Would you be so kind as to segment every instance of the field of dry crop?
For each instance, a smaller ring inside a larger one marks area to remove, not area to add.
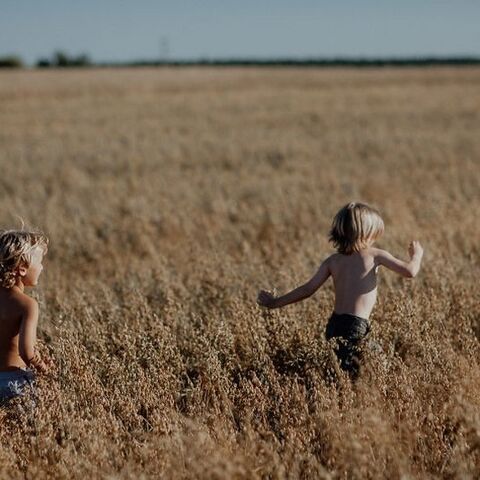
[[[22,400],[0,410],[0,478],[18,479],[152,479],[413,479],[422,478],[474,479],[480,476],[480,297],[478,289],[480,241],[480,69],[182,69],[163,69],[0,72],[0,227],[20,226],[19,217],[49,233],[51,244],[40,285],[33,294],[42,305],[39,333],[42,350],[53,357],[58,368],[52,378],[40,378],[37,409]],[[403,279],[381,270],[378,301],[372,315],[372,337],[383,349],[367,355],[359,381],[353,385],[338,371],[322,332],[334,304],[331,281],[307,301],[269,313],[254,304],[258,288],[270,288],[282,293],[308,279],[331,250],[326,234],[335,211],[351,199],[371,203],[383,213],[387,231],[377,244],[406,259],[409,240],[418,238],[425,247],[424,267],[416,279]]]

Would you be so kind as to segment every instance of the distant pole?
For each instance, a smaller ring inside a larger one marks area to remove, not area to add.
[[[169,40],[167,36],[162,36],[160,37],[159,48],[159,59],[160,63],[164,63],[168,62],[169,56]]]

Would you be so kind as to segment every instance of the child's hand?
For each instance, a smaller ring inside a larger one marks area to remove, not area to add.
[[[34,365],[35,369],[40,373],[44,375],[48,375],[53,374],[55,369],[55,365],[51,358],[47,356],[44,361],[42,358],[38,364]]]
[[[422,257],[423,255],[423,248],[420,243],[419,241],[414,241],[414,240],[410,242],[409,249],[409,254],[412,259],[414,256],[418,257]]]
[[[56,366],[53,360],[50,356],[48,356],[44,359],[44,363],[45,365],[47,370],[46,373],[51,374],[55,373],[56,369]]]
[[[42,360],[40,362],[35,364],[34,367],[37,372],[41,374],[48,374],[50,370],[46,363]]]
[[[273,308],[274,304],[275,298],[271,293],[263,290],[261,290],[258,295],[257,299],[257,303],[261,306],[268,308]]]

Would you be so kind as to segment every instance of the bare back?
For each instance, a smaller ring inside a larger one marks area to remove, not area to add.
[[[333,279],[335,290],[335,312],[339,314],[346,313],[368,319],[375,304],[377,293],[377,267],[372,249],[366,249],[349,255],[344,255],[339,253],[332,255],[329,259],[329,267],[331,275]]]
[[[0,288],[0,371],[4,371],[13,370],[19,368],[26,368],[26,364],[22,359],[19,353],[19,337],[23,311],[22,294],[12,289],[8,289]]]

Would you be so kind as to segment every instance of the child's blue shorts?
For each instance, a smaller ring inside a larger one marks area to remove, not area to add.
[[[0,403],[15,397],[24,395],[29,389],[34,389],[35,375],[31,370],[18,368],[16,370],[0,372]]]

